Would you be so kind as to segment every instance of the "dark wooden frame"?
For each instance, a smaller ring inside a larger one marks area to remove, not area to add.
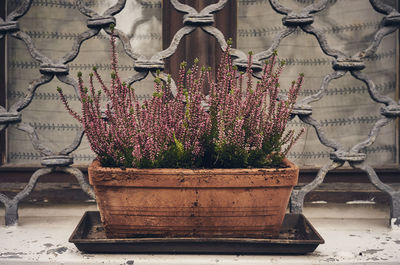
[[[165,72],[170,73],[175,80],[177,80],[179,70],[179,66],[182,61],[186,61],[190,68],[195,58],[199,58],[199,65],[211,66],[214,74],[221,57],[222,51],[215,38],[206,33],[198,27],[196,30],[182,39],[176,51],[171,57],[166,60],[166,67]],[[168,0],[163,0],[162,37],[163,49],[168,48],[176,32],[183,27],[183,13],[178,12]],[[217,28],[228,38],[232,38],[233,43],[232,46],[236,48],[237,10],[237,1],[234,0],[227,3],[224,9],[214,14],[215,22],[212,24]],[[179,2],[192,6],[198,11],[211,4],[219,2],[216,0],[182,0]]]
[[[329,172],[323,183],[319,187],[308,194],[305,199],[306,202],[319,201],[323,201],[337,203],[344,203],[349,201],[358,200],[373,201],[377,203],[390,204],[389,196],[377,190],[369,181],[365,173],[357,170],[341,168]],[[60,172],[54,172],[40,178],[40,182],[36,186],[35,190],[23,202],[31,202],[74,203],[86,201],[90,199],[81,189],[75,178],[68,174]],[[4,166],[0,168],[0,192],[8,196],[12,197],[24,188],[29,181],[34,171],[40,167],[14,167]],[[391,185],[396,188],[400,188],[400,178],[399,180],[400,169],[386,168],[378,168],[376,171],[382,181]],[[299,178],[299,184],[300,186],[310,182],[314,179],[317,173],[317,169],[302,169]],[[79,167],[83,172],[87,176],[87,167]]]
[[[397,35],[398,43],[396,46],[396,74],[397,72],[396,79],[396,85],[395,98],[398,103],[400,100],[400,46],[400,38],[399,29],[396,33]],[[400,168],[400,120],[398,117],[395,122],[396,123],[397,143],[396,141],[397,153],[396,162],[399,166]],[[398,0],[397,3],[397,10],[400,10],[400,0]]]
[[[0,105],[6,108],[7,107],[6,102],[6,36],[4,36],[0,41]],[[2,130],[0,133],[0,165],[2,165],[6,163],[6,130]],[[2,3],[0,6],[0,17],[5,18],[6,16],[6,2],[8,1],[2,1]]]

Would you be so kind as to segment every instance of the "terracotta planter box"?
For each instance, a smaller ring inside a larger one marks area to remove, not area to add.
[[[277,236],[285,214],[291,192],[298,179],[298,167],[285,159],[286,168],[274,169],[203,169],[199,170],[183,169],[138,169],[130,168],[126,169],[101,167],[99,161],[94,161],[89,168],[89,179],[94,188],[101,217],[108,238],[135,237],[242,237],[261,238]]]

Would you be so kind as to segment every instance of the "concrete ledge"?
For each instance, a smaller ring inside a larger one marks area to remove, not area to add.
[[[42,205],[38,204],[22,205],[20,212],[20,225],[15,227],[4,227],[4,209],[0,208],[0,264],[94,264],[161,265],[180,264],[185,265],[212,264],[224,265],[231,264],[235,265],[298,264],[400,264],[400,229],[389,229],[389,210],[387,206],[354,202],[350,204],[337,204],[315,203],[306,205],[304,213],[327,242],[319,246],[315,252],[309,255],[289,256],[201,255],[159,255],[83,254],[78,251],[73,244],[68,243],[68,239],[84,212],[90,210],[96,210],[96,205],[92,203],[68,205]]]

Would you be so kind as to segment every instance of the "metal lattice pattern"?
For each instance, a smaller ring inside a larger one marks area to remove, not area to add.
[[[324,54],[332,58],[332,72],[325,76],[319,89],[315,94],[303,98],[296,106],[292,114],[299,117],[303,123],[313,126],[321,143],[332,150],[330,157],[331,161],[320,169],[314,181],[303,187],[293,190],[290,206],[291,212],[301,212],[305,195],[322,183],[328,172],[341,166],[347,161],[353,168],[360,169],[366,173],[373,184],[379,189],[389,194],[392,201],[391,214],[393,224],[400,225],[400,191],[396,191],[390,186],[381,182],[373,168],[365,162],[366,154],[362,151],[373,144],[381,128],[400,115],[400,106],[392,99],[379,93],[373,80],[364,72],[365,60],[375,55],[381,42],[384,37],[395,32],[400,26],[400,14],[396,9],[383,3],[379,0],[369,0],[375,11],[385,15],[369,46],[353,55],[349,55],[330,46],[324,32],[313,25],[314,15],[327,7],[328,0],[318,0],[299,11],[295,11],[283,5],[277,0],[268,0],[276,12],[283,15],[282,21],[284,28],[276,34],[269,48],[254,55],[252,67],[256,78],[260,78],[263,62],[271,56],[282,40],[292,34],[298,29],[316,38]],[[78,56],[82,43],[96,36],[103,30],[110,35],[109,25],[116,22],[115,16],[125,7],[126,0],[120,0],[100,15],[84,4],[83,0],[77,0],[76,4],[82,14],[88,17],[86,31],[76,36],[70,50],[58,58],[52,59],[44,55],[36,48],[32,39],[28,34],[20,29],[18,19],[25,15],[32,5],[32,0],[23,0],[17,8],[4,19],[0,19],[0,38],[6,34],[23,42],[33,59],[40,65],[39,70],[41,75],[30,83],[26,96],[6,109],[0,106],[0,130],[5,130],[10,124],[28,134],[34,147],[41,155],[41,164],[46,167],[36,171],[25,188],[12,199],[0,193],[0,201],[6,206],[6,225],[15,224],[18,220],[18,203],[32,191],[40,176],[56,171],[61,171],[71,174],[77,178],[82,188],[89,196],[94,197],[92,190],[85,180],[81,171],[71,167],[73,160],[70,154],[80,145],[84,132],[79,129],[73,142],[60,151],[51,150],[39,138],[34,127],[21,121],[21,111],[29,106],[37,88],[49,82],[55,77],[61,82],[73,87],[78,96],[78,81],[69,75],[69,64]],[[313,110],[311,103],[321,100],[324,96],[331,81],[342,77],[348,72],[357,79],[365,83],[371,98],[376,102],[385,105],[381,110],[381,118],[376,121],[367,138],[349,148],[328,137],[323,127],[313,116]],[[222,50],[227,47],[225,37],[220,30],[213,26],[214,14],[224,8],[228,0],[220,0],[215,4],[209,5],[199,12],[193,8],[176,0],[170,0],[171,4],[180,12],[184,13],[183,26],[174,36],[168,48],[156,53],[149,58],[137,52],[132,46],[127,35],[116,27],[115,33],[121,42],[125,53],[133,62],[135,72],[125,81],[130,84],[143,80],[150,72],[153,76],[157,70],[164,71],[164,60],[174,54],[182,38],[199,27],[217,40]],[[231,49],[235,64],[240,67],[247,67],[247,54],[239,49]],[[172,83],[172,93],[176,91],[175,83]],[[162,78],[166,79],[167,75],[162,72]]]

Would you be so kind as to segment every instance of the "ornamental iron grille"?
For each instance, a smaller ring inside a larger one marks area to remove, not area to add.
[[[254,50],[253,63],[254,78],[260,78],[261,65],[277,50],[289,65],[283,79],[288,84],[300,71],[305,73],[306,82],[301,97],[292,113],[291,127],[307,126],[307,137],[288,156],[301,166],[311,165],[320,168],[314,180],[303,187],[296,187],[291,196],[290,211],[296,213],[302,212],[305,195],[322,183],[327,173],[346,164],[367,174],[373,185],[391,197],[391,224],[400,225],[400,192],[380,180],[372,166],[379,164],[397,165],[397,135],[394,121],[400,114],[400,107],[395,100],[398,74],[397,30],[400,26],[400,15],[397,8],[399,1],[389,0],[314,0],[237,0],[237,46],[231,53],[237,66],[247,66],[247,50]],[[5,206],[6,225],[16,224],[18,220],[18,203],[30,194],[41,176],[59,171],[74,175],[84,191],[94,199],[94,194],[81,171],[72,165],[89,163],[95,156],[89,151],[82,128],[65,112],[58,98],[55,87],[61,86],[73,108],[78,109],[79,101],[76,73],[88,71],[95,65],[106,74],[109,69],[108,59],[110,24],[116,24],[115,34],[119,40],[118,46],[120,71],[126,82],[135,86],[142,99],[150,97],[152,86],[151,77],[160,69],[162,78],[167,79],[166,60],[175,54],[185,36],[201,30],[216,39],[221,50],[227,48],[226,37],[215,25],[215,16],[233,0],[220,0],[199,10],[177,0],[170,0],[169,4],[177,11],[184,14],[181,27],[173,36],[171,42],[162,49],[161,15],[163,6],[160,1],[89,0],[20,0],[7,2],[7,15],[0,19],[0,38],[7,38],[8,75],[6,105],[0,108],[0,131],[7,129],[7,162],[16,165],[38,162],[43,166],[34,172],[25,188],[12,198],[0,193],[0,200]],[[351,24],[340,24],[344,19],[352,20]]]

